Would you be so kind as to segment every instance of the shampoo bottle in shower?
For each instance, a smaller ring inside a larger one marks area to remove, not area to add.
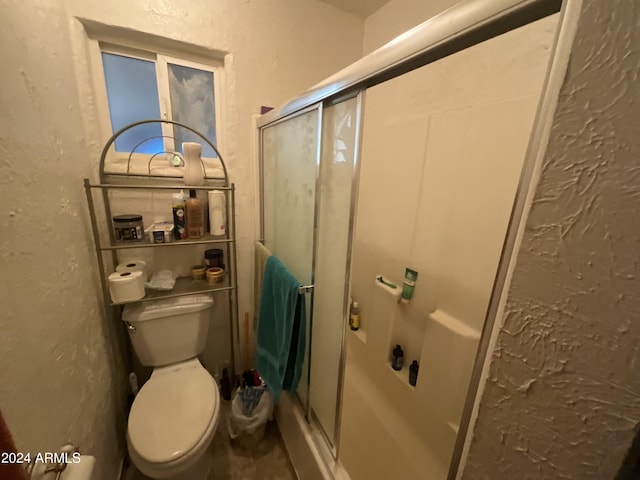
[[[409,368],[409,381],[410,385],[415,386],[416,386],[419,367],[417,360],[413,360]]]
[[[392,360],[391,365],[394,370],[399,371],[402,369],[404,357],[404,352],[399,344],[393,349],[392,356]]]
[[[349,325],[351,330],[356,331],[360,328],[360,311],[359,307],[358,302],[353,302],[352,304],[349,321]]]
[[[196,190],[190,190],[190,198],[185,202],[186,218],[186,229],[188,238],[192,238],[196,239],[201,238],[204,234],[204,211],[202,202],[196,198]]]

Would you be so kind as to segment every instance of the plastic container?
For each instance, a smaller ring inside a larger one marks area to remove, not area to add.
[[[355,331],[359,330],[360,326],[360,311],[359,307],[358,302],[353,302],[352,304],[349,321],[349,325],[351,330]]]
[[[223,282],[225,273],[223,269],[218,267],[215,267],[207,269],[206,274],[206,279],[209,284],[214,284]]]
[[[400,345],[398,343],[392,352],[392,358],[391,365],[394,370],[399,371],[402,369],[404,358],[404,353]]]
[[[226,208],[225,204],[226,202],[225,193],[221,191],[208,191],[209,217],[210,233],[215,236],[225,235],[226,231]]]
[[[413,360],[409,368],[409,381],[410,385],[415,386],[416,386],[419,367],[417,360]]]
[[[190,190],[190,198],[185,202],[186,210],[186,223],[187,237],[195,239],[202,238],[204,234],[204,209],[202,202],[196,198],[196,190]]]
[[[184,195],[184,191],[172,194],[172,211],[174,227],[174,238],[177,240],[182,240],[187,238],[186,227],[186,216]]]
[[[405,275],[403,285],[400,301],[402,303],[409,303],[414,293],[416,282],[418,276],[418,272],[407,267],[405,271]]]
[[[223,269],[225,268],[224,261],[224,255],[222,249],[209,249],[204,252],[204,263],[210,268],[215,268],[215,267]]]
[[[203,280],[205,277],[206,271],[206,267],[203,265],[197,265],[192,267],[191,271],[191,275],[194,281],[195,280]]]
[[[126,214],[122,215],[117,215],[112,217],[114,231],[115,241],[132,242],[140,242],[144,240],[144,232],[143,219],[142,215],[134,214]]]
[[[201,158],[201,154],[202,148],[200,144],[195,142],[182,142],[182,148],[185,167],[184,165],[183,179],[186,185],[195,186],[204,185],[204,175],[203,166]]]
[[[148,241],[151,243],[168,243],[172,241],[173,234],[174,230],[174,224],[169,222],[156,222],[146,229],[144,230],[148,237]]]

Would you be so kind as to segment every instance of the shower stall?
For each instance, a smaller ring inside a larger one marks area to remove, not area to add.
[[[553,107],[566,54],[564,37],[575,20],[576,3],[547,0],[474,0],[461,3],[413,29],[258,120],[261,191],[261,240],[307,288],[306,318],[308,334],[303,377],[293,397],[282,396],[278,422],[299,478],[405,478],[457,479],[508,268],[527,193]],[[401,287],[406,266],[419,272],[414,296],[409,304],[399,303],[396,294],[376,280],[381,275]],[[405,365],[399,372],[390,368],[389,354],[397,343],[405,350]],[[351,301],[359,302],[362,319],[360,330],[349,330],[348,317]],[[420,365],[416,386],[408,382],[408,364],[415,359]]]

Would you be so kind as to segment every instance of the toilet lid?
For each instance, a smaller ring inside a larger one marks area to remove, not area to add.
[[[219,400],[216,383],[204,368],[188,368],[166,373],[157,377],[152,377],[142,388],[136,397],[131,410],[128,422],[128,433],[130,444],[144,460],[154,463],[164,463],[176,460],[191,450],[203,437],[210,425]]]

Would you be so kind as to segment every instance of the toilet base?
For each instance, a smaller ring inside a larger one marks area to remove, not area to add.
[[[165,480],[207,480],[211,469],[211,453],[209,449],[207,449],[196,462],[183,471],[176,475],[165,477],[153,477],[155,478]]]

